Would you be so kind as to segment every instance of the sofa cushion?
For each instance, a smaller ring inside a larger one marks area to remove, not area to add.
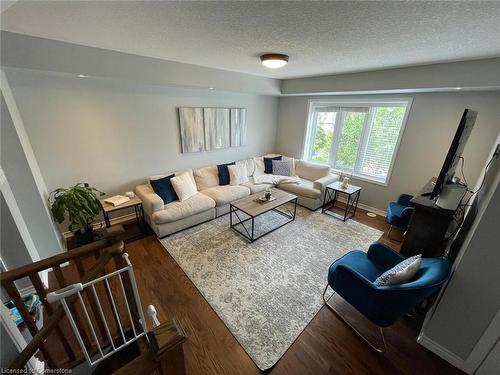
[[[264,168],[264,173],[268,174],[272,174],[273,172],[272,161],[275,160],[282,160],[282,156],[280,155],[281,156],[271,157],[264,157],[264,164],[265,170]]]
[[[254,160],[253,158],[255,166],[254,175],[259,175],[264,174],[265,167],[264,164],[263,157],[255,157]]]
[[[247,172],[247,176],[249,177],[253,176],[255,169],[255,162],[253,158],[248,159],[242,160],[236,162],[236,165],[241,164],[245,164],[246,166]]]
[[[230,177],[230,185],[240,185],[243,183],[248,182],[247,170],[246,169],[246,164],[235,164],[237,165],[232,165],[228,166],[228,169]]]
[[[223,186],[219,186],[203,190],[201,193],[209,197],[214,200],[217,206],[221,206],[250,195],[250,188],[240,185],[235,186],[231,185],[225,185]]]
[[[215,166],[211,166],[203,168],[195,169],[193,172],[194,177],[198,190],[199,191],[220,185],[219,184],[218,168]]]
[[[180,201],[183,201],[195,195],[197,191],[196,185],[193,178],[188,174],[190,173],[186,172],[174,177],[171,180],[172,185]]]
[[[272,174],[276,175],[289,176],[290,176],[291,168],[290,162],[286,161],[278,160],[273,160],[272,163]]]
[[[219,181],[219,185],[229,185],[230,181],[230,178],[228,168],[229,165],[235,165],[235,162],[230,163],[217,165]]]
[[[215,207],[215,201],[206,195],[197,192],[195,195],[183,201],[175,201],[164,206],[162,210],[153,213],[152,218],[155,224],[163,224],[172,222],[206,211]]]
[[[301,160],[297,161],[295,168],[296,174],[301,178],[313,181],[317,180],[328,175],[330,171],[330,167],[323,165],[311,163]]]
[[[244,186],[250,189],[251,194],[260,193],[260,192],[264,192],[267,187],[271,187],[274,185],[270,184],[255,184],[254,182],[254,178],[250,176],[248,182],[242,184],[241,186]]]
[[[295,165],[297,161],[292,157],[283,156],[282,159],[282,161],[287,161],[290,165],[290,176],[296,176]]]
[[[314,199],[320,198],[321,194],[321,190],[315,189],[312,181],[307,180],[300,177],[300,183],[296,184],[297,183],[282,183],[278,185],[278,189],[284,190],[293,194]]]
[[[160,196],[165,204],[178,200],[178,197],[171,183],[171,179],[176,175],[173,174],[156,180],[150,180],[150,184],[155,193]]]

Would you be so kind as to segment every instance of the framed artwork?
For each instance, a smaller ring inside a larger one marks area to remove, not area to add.
[[[236,147],[245,146],[246,144],[246,108],[230,108],[230,147]]]
[[[203,113],[205,132],[205,150],[211,150],[228,148],[230,145],[230,110],[227,108],[204,108]]]
[[[180,107],[179,112],[181,143],[182,153],[186,153],[199,152],[205,150],[205,140],[204,123],[203,108],[196,108]]]

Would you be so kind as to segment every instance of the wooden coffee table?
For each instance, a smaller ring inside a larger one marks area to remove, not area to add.
[[[275,199],[270,201],[262,202],[257,200],[264,195],[264,192],[254,194],[236,201],[230,204],[230,228],[242,236],[249,241],[252,242],[270,233],[295,220],[297,203],[297,196],[278,189],[272,189],[272,195]],[[286,218],[286,221],[264,232],[255,237],[255,218],[271,211],[278,213]],[[290,202],[294,202],[293,212],[285,205]],[[244,225],[248,223],[250,225]]]

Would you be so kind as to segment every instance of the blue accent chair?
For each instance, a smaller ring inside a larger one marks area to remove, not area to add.
[[[380,275],[405,259],[405,257],[380,243],[375,241],[369,248],[367,253],[360,250],[353,250],[331,264],[328,273],[328,283],[323,293],[323,299],[326,305],[374,349],[380,352],[385,352],[386,345],[383,328],[391,325],[427,298],[439,290],[443,283],[448,279],[450,271],[450,264],[448,260],[441,258],[422,258],[421,265],[416,275],[408,282],[403,284],[387,286],[377,286],[373,283]],[[346,301],[360,312],[370,321],[378,326],[383,344],[382,348],[375,346],[339,315],[325,296],[329,286]]]
[[[410,221],[414,209],[415,208],[411,206],[410,201],[414,196],[406,194],[401,194],[396,202],[390,202],[387,208],[387,222],[391,225],[388,234],[389,238],[392,239],[390,236],[393,226],[398,228],[404,233]]]

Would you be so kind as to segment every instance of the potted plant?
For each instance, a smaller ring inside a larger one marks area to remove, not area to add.
[[[94,238],[93,229],[93,222],[95,218],[99,213],[101,209],[101,204],[97,196],[102,196],[104,193],[92,187],[87,183],[79,183],[68,188],[60,188],[56,189],[50,193],[48,198],[52,214],[56,222],[60,224],[67,218],[69,222],[69,230],[74,233],[77,243],[81,245],[92,242]]]

